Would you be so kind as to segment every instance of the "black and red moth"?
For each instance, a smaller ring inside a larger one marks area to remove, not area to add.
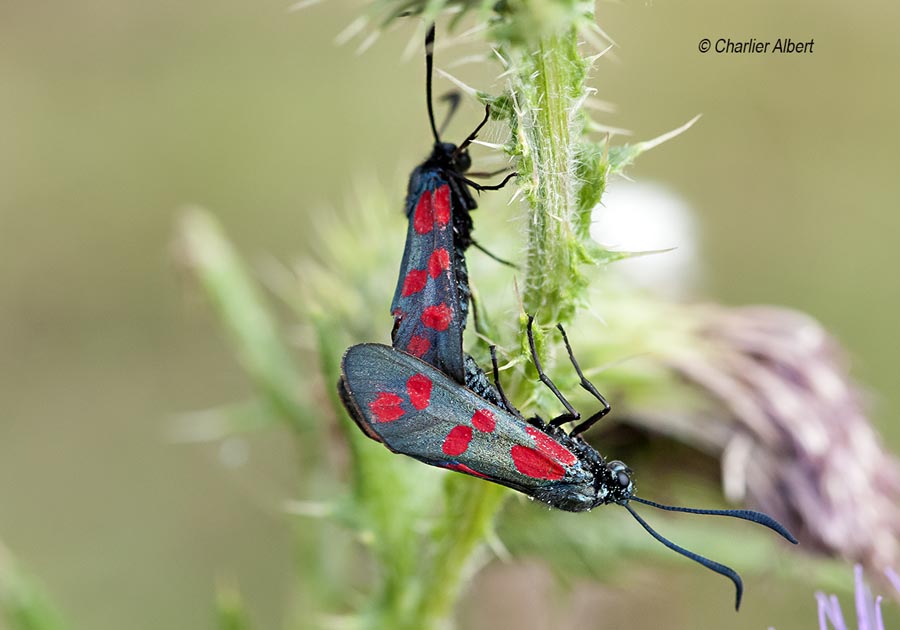
[[[502,187],[515,173],[496,186],[482,186],[464,177],[472,164],[468,148],[488,119],[488,112],[475,130],[458,146],[441,140],[434,118],[432,100],[432,83],[434,28],[433,23],[426,34],[426,94],[429,119],[435,142],[430,157],[412,172],[409,180],[405,211],[408,218],[408,232],[397,285],[391,307],[394,322],[392,345],[421,359],[461,383],[465,383],[498,402],[494,393],[478,384],[486,382],[482,373],[463,352],[463,337],[471,298],[465,256],[466,249],[473,244],[471,211],[478,207],[469,189],[490,190]]]
[[[405,206],[409,225],[397,288],[392,302],[393,348],[379,344],[359,344],[345,351],[338,389],[345,407],[365,434],[395,452],[409,456],[427,464],[456,471],[504,485],[558,508],[579,513],[610,502],[624,506],[647,532],[667,547],[733,580],[736,590],[736,609],[742,597],[742,582],[734,570],[678,546],[654,531],[628,504],[631,500],[665,510],[736,517],[765,525],[795,543],[790,533],[768,515],[747,510],[705,510],[663,505],[636,496],[630,468],[620,461],[607,461],[579,435],[611,410],[607,402],[582,374],[563,331],[563,339],[583,387],[598,399],[604,407],[567,434],[560,426],[581,418],[542,370],[534,346],[531,318],[527,329],[534,363],[542,380],[566,408],[566,412],[547,423],[537,416],[526,420],[503,394],[493,347],[494,385],[461,347],[471,297],[464,253],[473,242],[471,212],[477,205],[468,188],[484,190],[501,188],[515,173],[496,186],[481,186],[464,177],[471,164],[468,148],[489,116],[458,146],[442,142],[433,118],[432,80],[434,25],[426,36],[427,105],[435,142],[431,156],[411,173]]]
[[[339,390],[345,406],[364,433],[393,451],[412,457],[427,464],[462,472],[507,486],[563,510],[578,512],[626,498],[634,488],[625,466],[619,461],[608,467],[601,456],[580,437],[571,437],[558,427],[535,418],[529,422],[491,403],[410,354],[379,344],[368,343],[351,346],[344,355]]]
[[[534,363],[542,380],[568,410],[548,423],[538,417],[525,419],[506,399],[498,379],[497,358],[493,354],[495,385],[506,407],[498,406],[409,353],[380,344],[368,343],[351,346],[343,356],[338,387],[343,404],[362,431],[394,452],[410,456],[426,464],[460,472],[512,488],[559,509],[580,513],[608,503],[624,506],[647,532],[667,547],[732,580],[736,589],[736,609],[740,604],[743,587],[740,577],[733,569],[682,548],[656,532],[628,505],[631,500],[664,510],[735,517],[762,524],[796,544],[794,537],[779,523],[765,514],[748,510],[707,510],[664,505],[637,497],[631,469],[620,461],[608,461],[579,435],[608,410],[608,405],[567,434],[560,426],[581,418],[542,370],[535,351],[531,318],[527,329]],[[563,337],[571,360],[584,388],[602,400],[576,363],[563,330]]]

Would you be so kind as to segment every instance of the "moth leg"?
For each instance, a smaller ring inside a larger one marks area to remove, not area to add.
[[[473,319],[473,324],[476,332],[481,335],[486,336],[481,324],[480,318],[479,317],[477,303],[474,290],[472,289],[470,284],[470,290],[468,298],[471,307],[471,311]]]
[[[610,412],[611,408],[610,404],[596,388],[584,375],[578,363],[575,358],[565,330],[561,324],[557,324],[557,327],[560,331],[571,362],[576,372],[580,379],[580,385],[600,402],[604,407],[593,414],[586,420],[582,423],[576,426],[570,433],[571,436],[576,436],[586,431],[599,420]]]
[[[483,185],[473,181],[461,175],[455,175],[458,177],[469,186],[477,191],[490,191],[499,190],[506,186],[508,182],[518,175],[517,171],[507,175],[499,184],[493,185]]]
[[[566,409],[567,412],[553,419],[549,424],[557,427],[563,424],[580,419],[581,416],[567,400],[548,376],[544,372],[537,353],[536,348],[533,331],[534,315],[528,315],[527,334],[533,361],[541,382],[545,384],[554,394]]]
[[[518,266],[494,254],[485,248],[473,238],[470,237],[470,242],[472,246],[473,246],[497,262],[513,269],[518,270]]]
[[[492,177],[496,176],[508,171],[510,167],[506,167],[488,172],[467,172],[467,176],[474,177],[483,178]]]
[[[476,139],[479,132],[487,123],[490,117],[490,105],[486,103],[484,117],[478,125],[460,145],[459,145],[454,153],[454,157],[460,154]]]
[[[494,384],[504,404],[507,409],[515,409],[509,401],[505,394],[500,381],[498,362],[496,352],[496,346],[491,344],[490,349],[493,370]]]
[[[465,209],[470,211],[477,208],[477,204],[465,185],[465,179],[453,171],[446,171],[449,176],[448,183],[455,198],[458,198]]]

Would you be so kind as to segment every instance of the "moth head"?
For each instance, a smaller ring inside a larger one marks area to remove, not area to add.
[[[636,490],[632,475],[633,471],[624,463],[618,460],[614,460],[606,463],[606,468],[607,476],[606,483],[609,494],[607,502],[613,502],[618,503],[630,499],[634,494]]]
[[[468,148],[456,149],[453,155],[454,159],[454,166],[457,172],[464,173],[470,169],[472,163]]]
[[[459,173],[465,173],[471,166],[471,158],[467,148],[462,148],[452,143],[440,141],[435,143],[432,154],[428,161],[430,164]]]

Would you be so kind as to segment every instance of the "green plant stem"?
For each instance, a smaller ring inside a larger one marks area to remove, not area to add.
[[[453,606],[459,596],[462,584],[473,557],[492,530],[495,517],[507,495],[507,489],[497,485],[470,479],[453,479],[459,492],[452,492],[443,521],[439,526],[441,530],[436,540],[436,551],[422,585],[421,596],[412,623],[408,626],[410,630],[429,630],[440,628],[453,612]]]
[[[7,618],[10,630],[63,630],[67,626],[38,581],[26,573],[0,541],[0,616]],[[2,620],[0,618],[0,627],[4,627]]]
[[[573,226],[578,207],[580,183],[576,176],[578,147],[577,104],[584,91],[584,61],[577,51],[577,32],[573,25],[560,32],[545,33],[538,41],[516,47],[511,44],[507,51],[517,69],[512,82],[511,128],[521,144],[516,152],[523,166],[524,192],[530,208],[525,286],[523,304],[527,312],[540,312],[544,321],[569,319],[574,312],[579,285],[584,286],[578,267],[583,262]],[[407,627],[411,630],[433,630],[444,626],[460,593],[467,569],[489,534],[508,491],[500,486],[464,478],[448,482],[456,485],[448,493],[447,510],[438,525],[434,536],[436,548],[420,590],[418,604]],[[528,384],[512,382],[510,386],[520,392],[529,389]]]
[[[267,309],[256,285],[225,235],[220,225],[208,212],[194,208],[182,215],[179,232],[182,252],[195,276],[203,286],[226,329],[243,366],[261,393],[263,400],[278,414],[289,420],[294,428],[300,430],[307,429],[310,421],[296,395],[297,383],[301,381],[292,359],[281,339],[276,322]]]
[[[581,0],[562,3],[518,0],[490,5],[496,19],[489,31],[490,44],[509,62],[509,95],[493,101],[495,116],[508,119],[512,132],[511,150],[518,163],[519,180],[529,213],[523,305],[527,312],[538,314],[542,323],[571,320],[587,286],[579,266],[587,261],[581,242],[585,203],[584,182],[594,179],[583,175],[584,119],[579,108],[583,97],[586,62],[578,51],[579,30],[589,18],[593,3]],[[345,422],[353,454],[354,493],[350,512],[361,539],[371,545],[380,570],[380,589],[359,619],[363,628],[390,628],[398,630],[440,630],[450,625],[456,602],[491,531],[508,489],[460,475],[448,475],[430,496],[425,472],[419,472],[415,463],[393,455],[364,437],[349,420]],[[339,355],[329,343],[340,336],[339,331],[329,330],[334,311],[325,309],[327,319],[318,321],[320,349],[331,358]],[[509,387],[519,395],[534,393],[534,385],[519,371],[509,377]],[[421,7],[432,18],[446,3],[432,0]],[[322,367],[332,383],[337,379],[336,366],[327,362]],[[422,524],[434,521],[428,540],[423,540]],[[433,508],[443,500],[444,509],[435,522]],[[401,14],[410,8],[405,1],[395,14]],[[594,183],[592,190],[599,191],[603,184]]]
[[[532,83],[518,92],[523,101],[518,107],[534,114],[533,127],[527,135],[534,164],[530,198],[530,208],[525,289],[522,297],[526,312],[542,314],[547,321],[558,320],[563,309],[560,298],[569,292],[566,286],[571,280],[566,273],[553,273],[554,270],[570,270],[572,253],[568,246],[571,229],[570,217],[575,197],[574,182],[571,176],[574,151],[569,121],[570,113],[569,85],[571,60],[566,51],[572,43],[566,40],[574,34],[545,37],[527,68]]]

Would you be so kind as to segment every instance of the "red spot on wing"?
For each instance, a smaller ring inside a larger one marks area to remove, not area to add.
[[[433,228],[434,219],[432,194],[430,190],[426,190],[421,196],[414,211],[413,220],[413,225],[416,232],[421,235],[429,233]]]
[[[562,479],[565,473],[565,469],[556,462],[534,449],[520,445],[512,446],[511,455],[516,469],[522,474],[529,477],[538,479],[557,480]]]
[[[425,288],[427,281],[427,274],[425,270],[418,270],[414,269],[409,271],[404,280],[401,295],[403,297],[407,297],[421,291]]]
[[[405,414],[401,407],[402,399],[397,394],[386,392],[380,392],[374,401],[369,403],[369,407],[378,422],[389,422],[397,420]]]
[[[431,343],[429,339],[416,335],[414,335],[410,340],[406,348],[406,351],[415,356],[420,358],[431,349]]]
[[[424,374],[419,373],[414,375],[408,379],[406,385],[407,391],[411,404],[418,410],[422,410],[428,407],[433,384],[431,379]]]
[[[446,304],[442,304],[429,306],[424,309],[421,318],[422,323],[427,327],[441,332],[446,331],[449,327],[453,312]]]
[[[576,456],[549,436],[535,427],[527,426],[526,431],[535,440],[535,445],[540,452],[555,460],[559,461],[562,465],[567,466],[574,464],[577,460]]]
[[[494,430],[496,423],[492,412],[486,409],[480,409],[475,412],[472,418],[472,423],[474,427],[480,431],[488,433],[492,432]]]
[[[458,456],[465,452],[472,438],[472,430],[470,426],[458,425],[451,430],[445,439],[442,448],[443,452],[449,456]]]
[[[440,248],[433,251],[428,262],[428,272],[432,278],[437,278],[441,273],[449,268],[450,263],[448,251],[444,248]]]
[[[436,190],[434,197],[434,216],[439,226],[444,227],[449,223],[451,210],[450,199],[450,191],[449,186],[444,185]]]
[[[446,465],[446,468],[452,470],[467,473],[479,477],[483,478],[487,478],[487,475],[478,472],[462,464],[450,464]]]

